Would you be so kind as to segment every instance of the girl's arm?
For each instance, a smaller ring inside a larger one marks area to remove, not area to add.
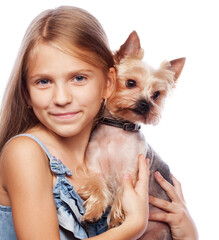
[[[52,188],[53,188],[52,177],[49,166],[49,161],[41,148],[34,140],[24,137],[20,137],[12,140],[5,146],[1,158],[3,169],[4,177],[3,175],[4,184],[9,196],[11,204],[14,225],[16,233],[18,239],[26,240],[33,239],[31,240],[37,239],[46,240],[50,239],[57,240],[59,239],[59,232],[57,215]]]
[[[149,197],[150,203],[157,207],[166,211],[167,212],[151,213],[148,218],[153,221],[162,221],[168,223],[171,229],[173,239],[182,240],[198,240],[198,233],[195,224],[192,219],[186,206],[182,191],[180,182],[172,175],[173,182],[174,186],[173,186],[163,178],[159,172],[156,172],[155,175],[156,180],[167,193],[172,202],[170,202],[160,199],[156,198],[152,196]]]
[[[57,215],[52,188],[53,188],[52,177],[48,160],[40,146],[34,140],[24,137],[20,137],[14,139],[6,145],[2,154],[1,158],[4,174],[3,178],[5,187],[8,192],[11,203],[13,218],[16,234],[18,239],[27,240],[32,239],[49,240],[47,239],[60,240]],[[139,160],[139,179],[135,187],[133,187],[131,179],[129,175],[124,176],[123,206],[126,214],[126,218],[123,224],[116,228],[111,229],[104,233],[90,239],[97,240],[126,240],[137,239],[146,231],[148,220],[148,189],[149,167],[142,155]]]

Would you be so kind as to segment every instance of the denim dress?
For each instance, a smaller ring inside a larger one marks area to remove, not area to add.
[[[81,218],[85,212],[83,205],[83,201],[74,189],[74,188],[69,182],[67,177],[72,175],[71,171],[58,159],[54,156],[51,155],[43,143],[38,139],[34,136],[29,134],[21,134],[14,137],[25,136],[30,137],[36,141],[42,148],[46,154],[49,160],[50,164],[51,171],[56,174],[56,182],[53,191],[54,200],[56,205],[57,212],[59,224],[59,231],[61,240],[65,240],[84,239],[98,235],[106,231],[108,226],[107,225],[107,216],[109,211],[106,211],[103,215],[100,220],[94,223],[86,223],[81,222]],[[0,205],[0,240],[17,240],[16,236],[13,221],[11,207],[7,206]]]

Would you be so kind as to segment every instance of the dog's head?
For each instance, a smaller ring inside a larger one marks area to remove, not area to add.
[[[114,117],[120,118],[134,122],[141,122],[145,124],[157,124],[160,118],[162,109],[167,95],[168,95],[175,86],[177,80],[181,73],[185,62],[185,58],[182,58],[171,61],[164,61],[158,69],[154,69],[142,60],[144,55],[144,52],[140,45],[140,41],[137,34],[134,30],[126,41],[114,55],[117,74],[117,85],[114,94],[108,99],[107,108]]]

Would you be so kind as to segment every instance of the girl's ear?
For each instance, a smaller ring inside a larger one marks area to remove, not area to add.
[[[103,96],[104,99],[108,99],[113,93],[116,87],[116,71],[114,67],[111,67],[109,70],[108,74],[107,72],[107,84],[106,84]]]

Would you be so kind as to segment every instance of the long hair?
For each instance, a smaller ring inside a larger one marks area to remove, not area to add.
[[[109,69],[109,68],[114,66],[114,62],[112,54],[109,47],[106,35],[101,25],[96,18],[86,11],[79,8],[67,6],[62,6],[57,8],[47,10],[38,15],[31,23],[27,30],[22,42],[20,49],[9,79],[3,99],[0,115],[0,152],[7,141],[12,137],[23,132],[39,123],[39,121],[32,110],[28,108],[27,99],[28,93],[26,85],[26,78],[28,70],[30,57],[36,52],[37,46],[40,42],[50,44],[56,47],[66,53],[79,58],[93,65],[101,68],[106,73]]]

